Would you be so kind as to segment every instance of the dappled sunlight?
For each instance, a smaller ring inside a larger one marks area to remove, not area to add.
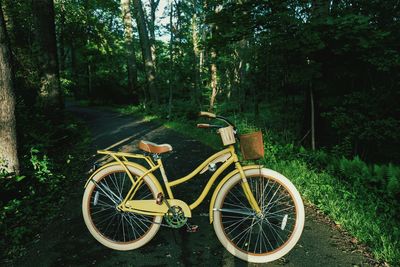
[[[250,262],[272,261],[269,266],[395,266],[400,265],[400,164],[400,55],[398,51],[400,40],[399,1],[293,1],[244,1],[122,0],[47,0],[21,1],[3,0],[0,6],[0,266],[26,265],[39,266],[78,265],[125,266],[243,266]],[[85,228],[84,221],[96,240],[114,249],[136,249],[132,252],[107,251],[95,242]],[[256,169],[261,177],[271,170],[267,185],[248,176]],[[303,238],[296,244],[301,231],[303,214],[302,200],[308,204]],[[132,173],[139,177],[150,169],[154,174],[135,184]],[[189,219],[188,210],[198,206],[201,211]],[[141,186],[142,199],[131,199]],[[168,197],[175,198],[174,207],[169,207]],[[160,224],[164,230],[152,239]],[[188,232],[169,229],[184,227]],[[132,163],[122,165],[118,158]],[[92,214],[99,228],[93,227]],[[137,187],[129,189],[128,180]],[[148,241],[147,249],[138,249]],[[222,154],[214,153],[225,146]],[[267,211],[265,204],[275,207]]]

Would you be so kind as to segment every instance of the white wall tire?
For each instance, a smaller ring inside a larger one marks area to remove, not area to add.
[[[131,186],[130,180],[121,165],[111,165],[97,173],[88,184],[83,195],[82,206],[82,210],[85,223],[93,237],[98,241],[105,246],[115,250],[121,250],[123,251],[136,249],[146,244],[155,236],[159,229],[162,218],[161,216],[143,216],[138,214],[118,212],[117,210],[113,210],[112,206],[117,202],[118,195],[123,196]],[[150,177],[146,175],[143,185],[143,199],[155,199],[158,193],[158,189]],[[142,174],[142,171],[132,166],[127,166],[134,177]],[[114,191],[116,195],[108,194],[109,190]],[[117,229],[113,235],[112,228],[113,226]],[[99,216],[104,216],[106,222],[102,222],[103,218]],[[107,222],[107,215],[111,216]],[[96,184],[104,187],[98,188]],[[108,223],[108,229],[104,224]]]
[[[250,205],[244,201],[245,197],[241,197],[239,191],[241,179],[239,174],[235,175],[226,182],[221,188],[216,198],[213,214],[214,218],[213,223],[214,229],[218,238],[224,247],[233,255],[248,262],[257,263],[264,263],[273,261],[282,257],[290,251],[296,244],[300,238],[304,225],[305,216],[304,207],[301,197],[294,185],[285,177],[277,172],[266,168],[260,169],[257,168],[245,170],[245,174],[255,196],[260,206],[265,212],[265,217],[261,219],[257,217],[239,214],[235,213],[238,211],[250,212]],[[274,240],[269,241],[269,236],[273,236]],[[278,195],[283,198],[274,198]],[[240,203],[237,206],[234,202]]]

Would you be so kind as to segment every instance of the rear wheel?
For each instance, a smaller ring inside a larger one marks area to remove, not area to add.
[[[283,256],[293,248],[299,239],[303,229],[305,216],[303,203],[299,193],[292,183],[284,176],[274,171],[264,168],[246,170],[245,173],[248,183],[253,194],[261,209],[261,214],[256,214],[254,210],[251,208],[242,188],[242,180],[239,174],[235,175],[222,186],[216,198],[214,209],[214,219],[213,223],[215,231],[220,241],[229,252],[238,257],[248,262],[261,263],[273,261]]]
[[[151,240],[155,235],[159,229],[162,218],[161,216],[150,216],[133,213],[119,211],[117,207],[122,201],[128,192],[132,185],[131,181],[122,166],[118,165],[113,165],[102,170],[94,176],[87,186],[84,193],[82,204],[82,208],[84,220],[91,234],[102,244],[110,248],[118,250],[129,250],[139,248]],[[152,179],[146,176],[135,193],[133,200],[156,199],[158,190]],[[133,176],[140,176],[141,171],[129,165],[129,169]]]

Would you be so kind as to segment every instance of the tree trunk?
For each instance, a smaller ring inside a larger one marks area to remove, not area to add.
[[[16,122],[15,117],[15,101],[13,83],[13,74],[8,40],[2,9],[0,5],[0,172],[3,168],[8,172],[14,172],[19,175],[19,163],[17,153]]]
[[[77,61],[76,48],[73,40],[72,40],[70,48],[71,66],[71,74],[73,83],[72,84],[72,89],[76,98],[81,99],[82,97],[82,93],[79,87],[79,79],[77,69]]]
[[[313,21],[318,20],[326,21],[329,15],[331,1],[313,0],[311,8],[311,18]],[[311,131],[311,146],[312,150],[316,150],[315,131],[315,115],[316,105],[318,108],[318,102],[315,101],[315,92],[318,91],[318,88],[314,87],[313,78],[311,78],[309,88],[310,101]],[[308,65],[312,64],[312,57],[307,62]],[[317,116],[319,115],[317,112]]]
[[[88,96],[90,100],[92,96],[92,69],[91,64],[92,63],[88,62],[87,67],[88,86],[87,88],[88,88],[87,96]]]
[[[65,70],[65,7],[63,2],[61,2],[60,5],[60,15],[58,31],[58,49],[59,67],[59,71],[61,72]]]
[[[93,28],[94,28],[91,22],[91,11],[90,0],[84,0],[83,5],[86,21],[84,25],[85,27],[86,35],[85,37],[86,47],[90,47],[91,41],[91,33]],[[92,100],[91,97],[92,86],[91,79],[91,71],[88,71],[91,69],[93,56],[91,53],[87,53],[84,57],[87,70],[87,74],[86,76],[87,80],[86,85],[86,89],[84,93],[83,92],[83,97]]]
[[[238,63],[237,70],[238,74],[237,85],[237,98],[239,102],[239,108],[240,112],[244,112],[247,102],[246,94],[246,90],[245,83],[244,82],[247,77],[247,65],[248,61],[246,57],[247,55],[247,51],[248,43],[246,39],[241,39],[238,44],[239,48],[237,51]]]
[[[199,60],[199,70],[200,82],[204,76],[203,75],[204,66],[205,58],[205,52],[206,52],[204,48],[203,47],[200,51]],[[201,40],[203,44],[206,42],[206,35],[207,35],[205,30],[202,30],[201,35]]]
[[[194,89],[193,96],[194,102],[200,106],[198,95],[199,95],[200,74],[199,65],[199,58],[200,52],[199,47],[198,28],[196,10],[196,1],[193,1],[193,13],[191,21],[192,31],[193,52],[194,58]]]
[[[313,90],[311,86],[310,87],[310,98],[311,120],[311,146],[312,150],[315,150],[315,114],[314,97]]]
[[[35,19],[35,24],[36,28],[35,30],[38,53],[38,59],[40,71],[40,88],[38,98],[38,105],[48,112],[62,108],[62,96],[60,87],[56,40],[55,25],[54,5],[52,0],[36,0],[32,2],[33,12]]]
[[[151,99],[151,100],[157,104],[159,99],[158,96],[155,85],[155,69],[154,64],[151,53],[151,49],[149,41],[148,33],[145,21],[143,8],[141,0],[133,0],[135,11],[135,16],[137,24],[139,35],[140,41],[142,48],[142,53],[145,69],[147,81],[148,89]]]
[[[211,88],[212,90],[210,100],[210,104],[209,111],[211,111],[214,109],[215,99],[217,95],[217,74],[216,57],[217,57],[216,53],[214,49],[212,49],[211,52],[211,69],[210,67],[211,73]]]
[[[175,77],[173,74],[174,67],[173,54],[173,45],[174,41],[173,26],[173,3],[171,0],[170,5],[170,42],[169,46],[170,68],[170,73],[168,81],[169,81],[169,91],[168,110],[168,119],[171,119],[172,111],[172,107],[173,91],[172,86],[173,88],[173,82],[175,81]]]
[[[127,53],[127,58],[128,80],[128,86],[129,94],[132,94],[133,97],[132,102],[137,105],[139,101],[138,95],[137,84],[137,74],[136,61],[134,45],[133,38],[133,29],[131,13],[130,8],[130,0],[121,0],[121,5],[122,17],[124,25],[124,33],[125,45]]]
[[[156,59],[156,55],[155,36],[155,21],[156,17],[155,16],[157,8],[159,4],[160,0],[150,0],[150,14],[149,29],[150,39],[151,53],[154,64],[155,69],[157,64]]]

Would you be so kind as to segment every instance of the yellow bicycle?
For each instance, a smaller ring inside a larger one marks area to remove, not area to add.
[[[192,172],[181,178],[169,182],[163,166],[161,155],[173,150],[169,144],[157,144],[141,140],[138,146],[145,154],[136,154],[101,150],[97,153],[111,156],[114,160],[95,171],[86,182],[82,205],[84,220],[91,234],[102,244],[115,250],[131,250],[143,246],[155,236],[161,225],[176,228],[187,226],[189,231],[194,231],[195,227],[190,225],[186,220],[192,217],[192,211],[203,201],[218,178],[232,163],[236,168],[220,180],[212,195],[209,210],[209,221],[213,224],[216,235],[224,247],[233,255],[248,262],[261,263],[273,261],[288,253],[296,244],[302,233],[305,217],[303,202],[295,186],[282,174],[259,165],[242,166],[236,153],[235,144],[239,139],[236,127],[226,118],[207,112],[201,112],[200,116],[217,119],[226,123],[226,127],[207,124],[197,124],[201,128],[217,128],[226,148],[209,157]],[[214,172],[198,198],[192,204],[188,204],[183,200],[174,198],[172,188],[189,181],[198,174],[208,170]],[[263,156],[262,136],[261,132],[253,134],[240,136],[240,146],[244,157],[248,159],[256,159]],[[129,159],[141,159],[147,162],[148,168],[131,161]],[[153,173],[157,170],[162,174],[163,187]]]

